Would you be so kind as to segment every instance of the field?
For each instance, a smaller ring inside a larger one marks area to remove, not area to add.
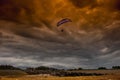
[[[9,76],[3,77],[1,75],[0,80],[120,80],[120,70],[96,70],[98,71],[93,70],[93,72],[99,73],[97,72],[104,73],[111,73],[109,75],[97,76],[84,76],[70,77],[59,77],[47,75],[28,75],[20,76],[14,77],[16,76],[12,77]],[[86,71],[88,70],[82,70],[85,72],[92,72],[92,70],[88,71],[90,70]]]
[[[77,77],[54,77],[50,76],[52,77],[48,77],[34,76],[27,76],[15,78],[6,78],[4,77],[0,79],[1,80],[120,80],[120,76],[118,75],[116,75],[112,76],[114,75],[111,75],[107,76],[87,76],[83,77],[85,76]]]
[[[27,73],[23,72],[25,71],[17,70],[0,70],[0,76],[20,76],[27,75]]]
[[[70,72],[75,72],[88,73],[98,73],[105,74],[114,75],[112,74],[116,75],[120,75],[120,70],[81,70],[77,71],[72,71]]]

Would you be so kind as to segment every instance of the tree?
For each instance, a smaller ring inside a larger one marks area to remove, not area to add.
[[[102,70],[106,70],[108,68],[104,67],[100,67],[97,69]]]
[[[83,70],[83,68],[78,68],[78,70]]]
[[[120,66],[113,66],[112,69],[120,69]]]

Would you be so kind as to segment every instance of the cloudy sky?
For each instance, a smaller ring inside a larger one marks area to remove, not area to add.
[[[23,0],[0,0],[0,64],[10,64],[16,66],[23,66],[27,67],[30,66],[34,67],[39,66],[47,66],[59,68],[75,68],[79,67],[86,68],[96,68],[101,66],[110,67],[114,65],[120,65],[119,60],[120,62],[120,0]],[[72,20],[72,22],[64,24],[59,27],[56,26],[57,22],[64,18],[68,18]],[[64,32],[60,32],[63,28]]]

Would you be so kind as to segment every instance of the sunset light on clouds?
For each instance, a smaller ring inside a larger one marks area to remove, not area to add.
[[[115,65],[120,65],[119,63],[120,59],[120,1],[118,0],[23,0],[0,0],[0,64],[9,64],[17,66],[27,66],[25,67],[31,66],[35,67],[36,66],[47,66],[59,68],[72,68],[76,67],[91,68],[95,68],[100,66],[104,66],[109,67]],[[59,27],[57,27],[57,22],[64,18],[68,18],[72,20],[72,22],[64,24]],[[61,29],[65,30],[63,31],[65,32],[61,32]]]

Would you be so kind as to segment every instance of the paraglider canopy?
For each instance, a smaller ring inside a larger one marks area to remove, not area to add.
[[[72,20],[67,18],[65,18],[61,20],[57,23],[57,27],[62,26],[60,25],[64,24],[68,22],[72,22]]]

